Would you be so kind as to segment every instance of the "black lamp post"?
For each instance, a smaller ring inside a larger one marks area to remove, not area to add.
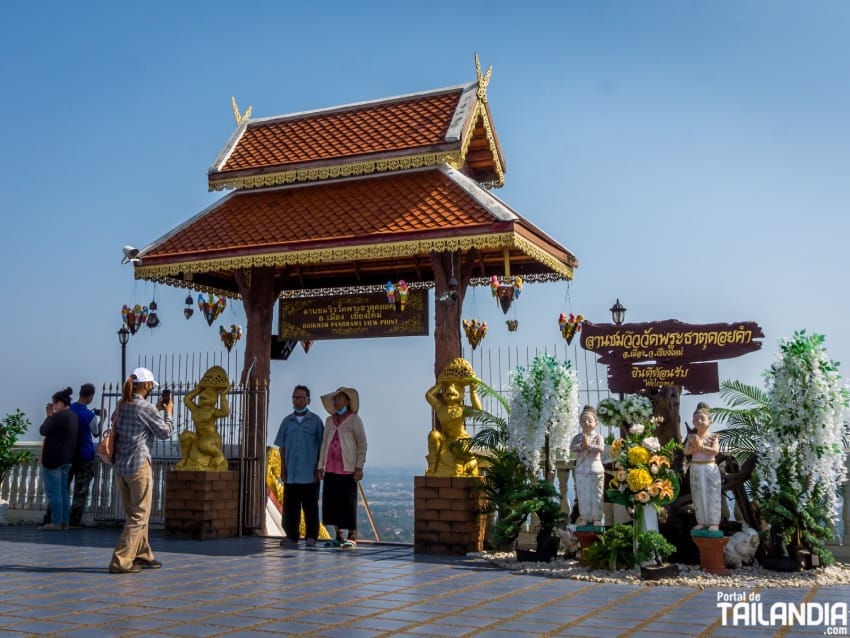
[[[122,326],[117,333],[121,347],[121,382],[122,386],[126,376],[126,347],[130,336],[130,332],[126,325],[122,325]]]
[[[625,318],[625,314],[627,309],[621,304],[617,297],[615,304],[609,309],[612,314],[612,319],[615,324],[619,326],[624,322]]]

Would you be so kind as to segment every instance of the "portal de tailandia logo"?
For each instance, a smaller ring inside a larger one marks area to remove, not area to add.
[[[716,606],[721,614],[721,622],[723,626],[747,627],[822,627],[824,635],[848,635],[848,604],[844,602],[820,602],[810,601],[796,602],[776,601],[772,602],[762,601],[761,592],[739,592],[717,591]]]

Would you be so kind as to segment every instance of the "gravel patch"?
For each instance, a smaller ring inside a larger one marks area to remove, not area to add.
[[[519,573],[554,578],[565,578],[582,581],[605,583],[624,583],[648,586],[682,586],[703,589],[761,587],[789,587],[810,588],[816,586],[850,585],[850,565],[840,562],[830,566],[799,572],[779,572],[765,569],[757,564],[730,571],[729,575],[723,576],[703,572],[698,565],[681,565],[678,577],[655,580],[645,580],[641,578],[639,568],[618,571],[596,570],[580,565],[577,560],[556,559],[549,563],[517,562],[514,552],[481,552],[468,555],[486,560],[499,568]]]

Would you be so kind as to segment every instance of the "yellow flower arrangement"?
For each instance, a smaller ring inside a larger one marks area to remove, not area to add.
[[[650,458],[650,452],[645,448],[641,446],[636,446],[628,449],[628,459],[630,464],[634,466],[642,466],[646,465]]]
[[[651,475],[647,470],[641,468],[637,468],[628,471],[627,480],[628,487],[634,492],[639,492],[650,486],[653,482]]]
[[[611,445],[611,453],[613,457],[618,457],[626,442],[622,439],[616,439]]]
[[[671,466],[671,457],[679,445],[672,440],[661,448],[654,434],[657,423],[654,419],[648,418],[642,422],[632,425],[624,438],[617,439],[610,445],[613,462],[613,475],[608,483],[607,495],[610,501],[630,508],[638,504],[653,504],[657,509],[674,501],[679,492],[679,479]]]

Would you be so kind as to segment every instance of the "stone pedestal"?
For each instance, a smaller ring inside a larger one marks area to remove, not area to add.
[[[166,478],[165,531],[169,536],[202,540],[233,537],[239,534],[239,473],[234,471],[169,471]]]
[[[699,550],[701,567],[703,571],[719,575],[725,575],[730,572],[726,567],[724,557],[724,549],[728,541],[728,537],[722,536],[710,536],[697,534],[694,530],[691,535],[693,541],[697,546]]]
[[[585,559],[585,550],[591,546],[599,537],[600,533],[594,530],[582,530],[578,528],[574,532],[580,546],[579,557],[579,561],[582,565],[586,565],[587,563]]]
[[[480,493],[481,479],[472,477],[447,477],[415,476],[414,481],[414,554],[463,555],[469,552],[481,552],[483,548],[486,520],[486,515],[482,513],[486,501]]]

